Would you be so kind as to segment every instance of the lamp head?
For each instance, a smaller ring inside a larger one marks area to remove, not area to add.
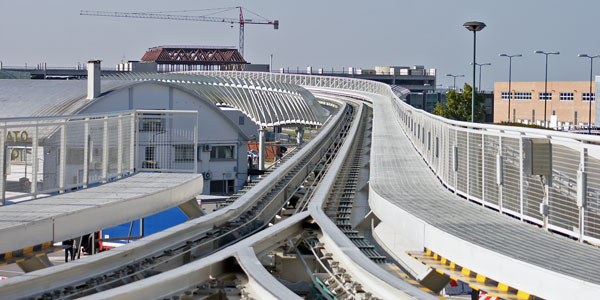
[[[578,57],[591,57],[589,55],[585,54],[578,54]]]
[[[504,53],[500,53],[499,56],[502,57],[507,57],[508,55]]]
[[[472,22],[467,22],[462,25],[467,29],[467,30],[475,32],[480,31],[486,27],[486,24],[482,22],[474,21],[470,21]]]
[[[546,54],[544,52],[540,50],[537,50],[533,52],[536,54]]]

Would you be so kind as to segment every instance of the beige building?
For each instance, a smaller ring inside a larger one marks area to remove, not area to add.
[[[494,82],[494,123],[507,122],[510,114],[510,121],[519,123],[544,125],[544,102],[546,103],[546,120],[549,126],[564,129],[571,129],[575,127],[587,126],[589,119],[589,102],[591,97],[591,123],[595,122],[595,95],[596,83],[592,87],[592,93],[590,98],[590,81],[547,82],[547,97],[544,101],[544,81],[539,82],[512,82],[511,87],[513,94],[512,99],[508,90],[508,82]],[[510,99],[510,111],[509,111],[509,97]]]

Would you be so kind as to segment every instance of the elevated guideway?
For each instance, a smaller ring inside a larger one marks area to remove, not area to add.
[[[474,287],[496,293],[507,299],[592,299],[600,293],[600,276],[595,275],[600,266],[600,249],[582,242],[597,242],[600,238],[598,190],[600,166],[600,149],[591,143],[600,139],[569,134],[449,121],[410,107],[387,85],[361,80],[314,76],[236,72],[194,72],[217,77],[269,80],[302,86],[314,92],[346,97],[348,102],[365,102],[373,107],[373,127],[370,133],[370,182],[362,188],[369,191],[370,219],[374,237],[390,253],[418,280],[424,280],[429,274],[436,273],[468,282],[479,282]],[[166,257],[180,250],[170,250],[169,241],[183,249],[178,256],[182,261],[198,258],[190,264],[174,268],[132,284],[120,283],[119,288],[101,293],[97,297],[131,296],[143,291],[143,287],[158,288],[159,278],[169,279],[178,288],[167,295],[190,292],[189,288],[210,276],[211,264],[225,261],[238,254],[249,259],[252,264],[243,266],[247,276],[275,286],[254,288],[258,293],[278,286],[250,256],[249,243],[268,241],[264,246],[280,247],[287,240],[299,255],[297,244],[301,243],[313,253],[316,260],[328,261],[330,272],[350,273],[352,289],[361,283],[383,297],[407,291],[407,298],[431,298],[429,293],[418,293],[399,278],[383,272],[382,265],[366,258],[352,240],[323,212],[324,198],[332,196],[331,190],[320,190],[325,184],[310,192],[312,200],[282,222],[275,222],[290,207],[289,197],[299,190],[302,180],[311,177],[309,171],[321,158],[312,160],[298,172],[298,156],[283,164],[276,179],[263,181],[226,208],[173,229],[172,233],[161,233],[155,236],[152,253],[163,250]],[[549,140],[556,155],[552,157],[553,186],[525,173],[524,147],[532,138]],[[336,180],[336,170],[342,169],[341,155],[327,167],[318,168],[320,182],[331,184]],[[48,283],[63,275],[45,270],[34,274],[36,282],[48,284],[32,294],[57,287]],[[16,279],[0,286],[5,295],[21,295],[23,287],[30,283],[24,279]],[[312,233],[299,235],[300,230],[277,236],[278,232],[300,222],[304,230],[309,227]],[[202,276],[181,284],[172,278],[185,278],[186,274],[193,274],[199,268],[203,270]],[[83,259],[78,272],[74,266],[61,267],[71,276],[85,269]],[[248,232],[247,224],[261,223],[265,230]],[[126,266],[137,271],[148,259]],[[204,247],[209,243],[229,246],[228,252],[218,247]],[[137,252],[133,243],[122,248],[130,253]],[[63,278],[62,286],[77,283]],[[342,135],[352,131],[344,123]],[[577,176],[578,172],[589,174],[587,182],[584,175]],[[332,155],[322,146],[325,157]],[[120,263],[129,256],[123,252]],[[353,293],[350,287],[338,288]],[[340,144],[338,139],[326,145]],[[175,232],[182,227],[187,233]],[[195,227],[201,233],[191,234]],[[332,123],[342,118],[337,114]],[[575,161],[579,168],[568,164]],[[340,153],[348,150],[344,144]],[[264,292],[276,298],[276,293]],[[585,188],[574,188],[581,183]]]
[[[551,299],[589,299],[600,293],[600,278],[595,270],[600,269],[600,249],[582,244],[562,236],[556,235],[462,199],[444,187],[415,150],[400,125],[401,120],[394,114],[396,110],[388,97],[372,96],[374,103],[374,129],[372,151],[370,191],[370,206],[383,223],[375,230],[381,241],[400,256],[406,251],[429,249],[466,269],[482,274],[499,282],[539,297]]]
[[[202,193],[202,174],[150,173],[138,173],[129,177],[90,188],[63,194],[18,202],[12,205],[0,206],[0,253],[10,252],[51,241],[57,242],[81,236],[100,229],[107,228],[154,214],[185,203],[191,200],[195,201],[195,196]]]

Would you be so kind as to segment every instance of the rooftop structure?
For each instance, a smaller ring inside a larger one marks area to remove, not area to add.
[[[196,46],[167,45],[165,46],[159,46],[151,48],[141,57],[141,62],[150,63],[156,63],[158,66],[158,71],[179,71],[202,70],[241,70],[243,65],[247,63],[235,47]]]

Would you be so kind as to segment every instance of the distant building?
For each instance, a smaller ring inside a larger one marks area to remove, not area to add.
[[[594,124],[596,119],[595,112],[595,92],[596,88],[594,85],[590,96],[590,81],[547,82],[547,94],[544,98],[545,84],[543,80],[537,82],[511,82],[512,98],[508,90],[508,82],[495,82],[494,89],[494,123],[507,122],[507,121],[528,124],[544,125],[544,104],[546,104],[546,118],[547,126],[556,128],[569,129],[586,126],[590,120],[588,116],[590,112],[590,99],[591,101],[591,123]],[[509,112],[509,99],[511,99]]]
[[[209,70],[243,70],[243,66],[247,63],[237,49],[233,47],[195,46],[169,45],[167,46],[161,46],[150,48],[143,56],[140,61],[143,63],[156,63],[158,72]]]
[[[187,167],[193,167],[194,157],[194,147],[198,148],[197,157],[198,171],[204,175],[204,186],[203,190],[205,194],[232,194],[241,188],[246,183],[248,165],[247,161],[248,137],[238,126],[241,113],[237,113],[237,123],[230,120],[220,108],[207,99],[190,90],[172,83],[149,81],[102,80],[98,82],[98,88],[93,97],[86,97],[88,90],[86,80],[28,80],[9,79],[0,81],[0,102],[2,106],[0,118],[88,114],[140,109],[165,110],[198,110],[198,145],[192,145],[193,137],[182,138],[182,134],[192,132],[189,119],[164,120],[160,114],[142,120],[139,125],[139,154],[136,166],[144,168],[163,169]],[[57,172],[51,170],[57,168],[59,135],[53,134],[45,139],[40,145],[45,151],[42,163],[44,170],[43,189],[49,189],[58,186]],[[82,176],[81,163],[76,163],[82,156],[83,151],[73,146],[67,152],[67,185],[73,182],[82,182],[77,178]],[[102,154],[100,147],[90,159],[89,176],[96,176],[102,169],[93,162],[99,161]],[[95,132],[90,134],[93,143],[99,145],[103,134]],[[246,117],[243,122],[251,123]]]
[[[415,108],[422,109],[426,111],[431,113],[434,109],[438,102],[445,104],[447,99],[446,92],[423,93],[419,93],[411,92],[406,97],[406,102]],[[493,93],[485,92],[483,94],[485,100],[484,104],[486,111],[484,123],[492,123],[494,115]]]
[[[426,69],[422,66],[376,66],[375,69],[365,69],[350,67],[341,71],[329,70],[320,68],[316,70],[308,66],[305,71],[299,69],[293,70],[282,68],[278,71],[281,73],[296,73],[343,77],[351,77],[360,79],[364,79],[376,81],[388,84],[401,86],[415,92],[431,92],[435,91],[436,83],[436,69]]]

